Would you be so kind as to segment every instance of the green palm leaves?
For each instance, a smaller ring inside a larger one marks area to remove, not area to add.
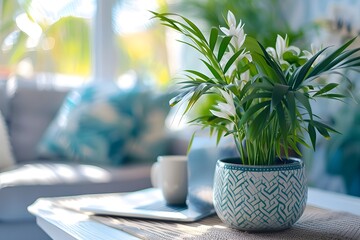
[[[336,92],[339,83],[326,81],[329,75],[344,75],[342,70],[346,69],[359,70],[360,58],[356,55],[360,49],[347,49],[355,39],[349,41],[328,55],[329,49],[325,48],[313,54],[307,51],[302,51],[294,46],[288,46],[288,40],[279,36],[276,42],[276,48],[266,48],[254,39],[245,35],[241,21],[237,24],[235,17],[230,11],[227,17],[228,28],[212,28],[207,38],[191,20],[179,15],[153,13],[163,24],[181,33],[187,40],[179,40],[190,46],[200,53],[202,57],[201,62],[209,69],[206,73],[193,70],[186,70],[186,80],[182,81],[179,94],[171,101],[171,105],[186,103],[185,114],[206,94],[216,95],[219,100],[217,104],[210,107],[210,114],[199,116],[190,122],[210,129],[210,134],[216,134],[219,141],[223,135],[233,135],[243,162],[247,164],[260,165],[273,164],[275,158],[284,156],[288,157],[290,149],[300,154],[299,144],[315,148],[317,133],[328,139],[331,132],[337,132],[322,121],[313,111],[311,103],[317,98],[340,99],[345,96]],[[305,141],[308,134],[310,145]],[[320,84],[319,77],[324,79]]]

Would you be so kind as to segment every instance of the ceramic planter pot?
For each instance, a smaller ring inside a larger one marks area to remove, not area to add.
[[[216,212],[219,217],[224,223],[230,227],[246,231],[276,231],[288,228],[294,224],[300,217],[305,209],[307,198],[307,189],[304,165],[303,161],[293,158],[284,161],[275,165],[269,166],[250,166],[238,164],[241,161],[237,158],[228,158],[217,161],[214,179],[214,184],[213,199]]]

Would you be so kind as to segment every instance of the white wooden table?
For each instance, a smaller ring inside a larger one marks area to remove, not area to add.
[[[76,239],[99,240],[123,239],[126,240],[139,239],[135,237],[117,229],[109,227],[93,220],[84,214],[59,207],[51,203],[51,199],[48,200],[37,202],[29,207],[29,211],[36,216],[37,224],[52,238],[56,240]],[[349,212],[360,216],[360,198],[345,195],[312,188],[309,188],[308,199],[308,205],[310,205],[326,209]]]

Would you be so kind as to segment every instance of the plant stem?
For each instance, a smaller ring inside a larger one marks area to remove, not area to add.
[[[236,130],[237,134],[235,134],[233,135],[236,146],[240,154],[241,160],[243,164],[249,164],[247,163],[247,159],[242,143],[242,139],[240,135],[240,132],[236,124],[234,124],[234,126]],[[234,123],[236,122],[235,120]]]

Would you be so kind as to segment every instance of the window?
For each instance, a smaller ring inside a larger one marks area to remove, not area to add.
[[[13,1],[2,0],[0,4],[0,41],[1,46],[0,67],[0,74],[2,79],[7,79],[9,75],[14,74],[21,78],[32,80],[34,79],[69,84],[77,84],[92,80],[112,80],[121,82],[124,87],[129,87],[135,83],[149,86],[160,87],[166,85],[169,79],[164,29],[159,27],[158,23],[150,20],[152,14],[147,10],[155,10],[166,5],[165,1],[149,0],[65,0],[61,1],[51,0]]]

